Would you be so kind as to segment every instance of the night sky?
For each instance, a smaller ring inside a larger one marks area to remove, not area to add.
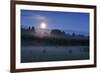
[[[47,25],[47,29],[51,30],[52,29],[58,29],[62,30],[66,32],[81,32],[85,34],[89,34],[89,13],[85,13],[73,12],[62,12],[48,11],[44,11],[30,10],[21,10],[21,26],[25,28],[28,28],[29,26],[33,26],[37,29],[38,29],[41,23],[41,22],[45,22]]]

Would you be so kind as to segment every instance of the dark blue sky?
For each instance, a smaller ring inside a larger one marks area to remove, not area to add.
[[[62,12],[48,11],[43,11],[29,10],[21,10],[21,26],[26,28],[30,26],[35,26],[33,27],[37,28],[41,25],[39,24],[43,21],[46,22],[47,26],[47,29],[58,29],[66,31],[64,32],[69,31],[70,33],[70,31],[74,32],[72,31],[79,32],[83,32],[85,34],[89,34],[89,13],[85,13],[73,12]]]

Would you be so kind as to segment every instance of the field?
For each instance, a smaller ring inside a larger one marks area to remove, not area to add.
[[[65,61],[70,60],[82,60],[89,59],[89,47],[87,46],[35,46],[29,45],[31,46],[26,45],[28,46],[22,45],[21,54],[21,61],[22,63],[35,62],[39,62],[54,61],[60,61],[67,60]]]

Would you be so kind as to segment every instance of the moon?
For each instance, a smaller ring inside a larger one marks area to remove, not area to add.
[[[44,22],[43,21],[40,25],[41,30],[42,29],[46,29],[47,28],[47,24]]]

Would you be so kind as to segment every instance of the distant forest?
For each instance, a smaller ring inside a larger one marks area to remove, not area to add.
[[[87,37],[88,37],[90,36],[86,36],[83,34],[76,34],[75,32],[69,33],[67,32],[66,34],[65,31],[63,31],[59,29],[54,29],[50,30],[51,32],[50,31],[51,35],[58,35],[60,36],[61,35],[74,36]],[[35,27],[33,25],[32,27],[30,26],[27,28],[21,28],[21,32],[22,31],[26,32],[24,31],[31,31],[29,32],[33,31],[31,32],[36,33]]]
[[[50,45],[57,45],[61,46],[74,45],[89,45],[89,36],[86,36],[82,34],[77,34],[74,32],[70,33],[72,34],[68,33],[64,33],[66,32],[58,29],[54,29],[50,30],[50,32],[49,36],[47,32],[43,32],[45,33],[43,34],[47,36],[40,37],[43,35],[39,34],[40,35],[34,35],[37,34],[36,30],[34,26],[26,28],[25,28],[21,28],[21,41],[22,43],[20,44],[25,45],[35,45],[33,46],[41,45],[39,46],[43,45],[41,46]]]

